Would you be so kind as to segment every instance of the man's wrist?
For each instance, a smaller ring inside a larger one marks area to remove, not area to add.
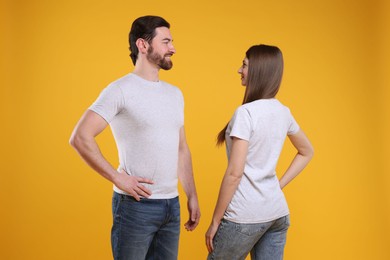
[[[195,192],[194,192],[190,194],[187,194],[187,198],[190,202],[190,200],[194,200],[198,201],[197,193]]]

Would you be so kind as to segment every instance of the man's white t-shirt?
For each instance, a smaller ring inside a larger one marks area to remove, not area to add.
[[[130,73],[108,85],[89,109],[100,115],[109,123],[116,142],[119,156],[119,165],[118,170],[122,169],[131,175],[148,178],[154,181],[153,185],[145,184],[152,192],[150,199],[169,199],[178,196],[177,181],[178,153],[180,130],[184,123],[184,103],[181,91],[177,88],[163,81],[154,82],[146,80],[134,74]],[[126,194],[115,186],[114,190],[119,193]]]

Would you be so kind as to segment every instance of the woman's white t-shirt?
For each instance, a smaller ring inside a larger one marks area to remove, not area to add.
[[[239,107],[235,112],[230,122],[226,131],[226,144],[228,159],[230,155],[232,141],[230,137],[236,137],[245,140],[249,142],[248,152],[245,164],[244,173],[240,183],[225,213],[224,218],[231,221],[239,223],[259,223],[271,221],[289,214],[289,210],[283,193],[280,188],[278,179],[275,170],[283,145],[287,135],[295,134],[299,131],[299,127],[288,108],[274,98],[272,99],[262,99],[247,103]]]

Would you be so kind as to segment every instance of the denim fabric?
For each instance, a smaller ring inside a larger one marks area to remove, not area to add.
[[[249,253],[251,254],[251,260],[279,260],[283,259],[284,245],[285,247],[287,230],[290,225],[289,215],[277,219],[269,222],[254,224],[242,224],[224,220],[223,219],[213,240],[214,251],[208,255],[208,260],[244,260]]]
[[[171,199],[142,199],[138,202],[133,197],[119,194],[114,192],[112,204],[113,218],[113,224],[111,234],[111,239],[113,255],[115,260],[140,260],[144,259],[151,260],[176,260],[178,252],[178,245],[180,230],[180,207],[178,197]]]

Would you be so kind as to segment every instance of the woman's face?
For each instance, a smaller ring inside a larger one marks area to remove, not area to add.
[[[243,63],[241,67],[239,68],[238,72],[241,76],[241,82],[242,86],[247,86],[247,82],[249,61],[248,58],[245,58],[243,61]]]

